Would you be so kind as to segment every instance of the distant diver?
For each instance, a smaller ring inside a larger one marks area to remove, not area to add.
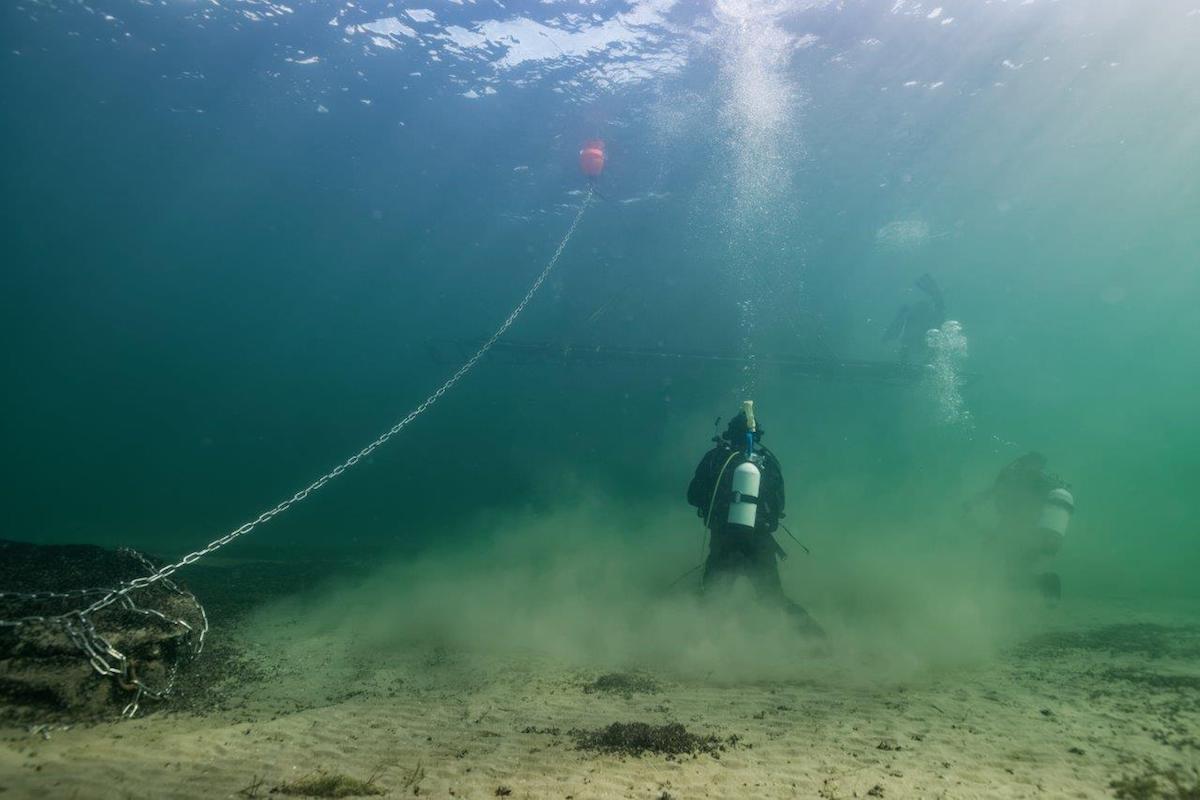
[[[892,322],[882,336],[885,343],[897,338],[900,343],[900,361],[907,363],[914,358],[923,359],[927,352],[926,333],[930,330],[940,328],[946,319],[946,312],[944,298],[939,286],[930,274],[926,273],[918,278],[914,285],[926,295],[928,299],[920,299],[914,303],[901,306]]]
[[[760,444],[764,431],[755,421],[752,401],[745,401],[743,410],[730,421],[724,433],[713,439],[715,445],[701,460],[687,490],[688,503],[696,508],[710,534],[709,553],[703,569],[702,588],[704,592],[730,583],[740,575],[748,578],[761,601],[784,610],[794,618],[805,635],[824,638],[824,632],[807,611],[784,595],[776,558],[787,556],[773,536],[784,514],[785,492],[780,464],[772,452]]]
[[[1037,591],[1048,603],[1056,603],[1061,599],[1062,587],[1060,575],[1048,569],[1048,564],[1061,549],[1074,507],[1074,499],[1066,482],[1046,471],[1047,458],[1039,452],[1028,452],[1004,467],[997,476],[993,485],[968,502],[965,508],[968,512],[981,502],[989,499],[993,500],[996,517],[996,529],[989,542],[1004,569],[1006,578],[1016,589]]]

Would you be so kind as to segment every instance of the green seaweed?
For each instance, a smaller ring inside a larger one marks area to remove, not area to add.
[[[604,728],[593,730],[571,730],[578,749],[640,757],[647,752],[667,756],[690,755],[705,753],[716,756],[728,746],[736,745],[739,737],[733,736],[723,740],[714,735],[700,735],[691,733],[680,723],[656,725],[641,722],[613,723]]]
[[[374,784],[378,776],[374,775],[365,781],[338,773],[332,773],[319,769],[300,778],[280,784],[272,789],[272,793],[294,796],[329,798],[338,798],[364,796],[379,796],[385,793],[383,789]]]
[[[594,681],[583,688],[586,693],[618,693],[628,696],[634,693],[644,693],[651,694],[659,692],[658,684],[650,677],[633,673],[607,673],[599,677]]]
[[[1200,772],[1193,770],[1186,772],[1179,768],[1162,769],[1147,765],[1143,774],[1123,777],[1112,781],[1109,785],[1118,800],[1200,800]]]

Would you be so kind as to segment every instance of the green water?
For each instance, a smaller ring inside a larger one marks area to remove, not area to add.
[[[1200,597],[1195,491],[1200,455],[1200,302],[1198,16],[1184,3],[1005,3],[940,10],[907,3],[655,5],[657,39],[637,46],[650,65],[638,80],[616,80],[623,58],[616,50],[571,50],[584,23],[545,14],[567,50],[510,68],[430,61],[420,50],[345,45],[323,6],[262,26],[232,11],[153,10],[114,1],[91,9],[36,3],[3,11],[3,338],[4,537],[136,546],[170,557],[194,549],[287,497],[403,416],[454,369],[427,357],[428,341],[486,337],[549,258],[580,198],[575,152],[586,136],[609,141],[609,169],[561,265],[511,333],[514,339],[729,354],[896,360],[881,333],[921,273],[934,274],[967,338],[961,413],[946,420],[936,385],[888,386],[797,378],[775,367],[483,363],[459,387],[368,462],[229,550],[235,557],[485,548],[559,516],[598,537],[652,542],[670,576],[698,558],[698,527],[681,497],[716,418],[752,392],[789,486],[789,523],[814,554],[783,565],[788,590],[826,615],[861,619],[919,585],[968,584],[978,534],[959,509],[1017,455],[1036,448],[1072,486],[1079,506],[1058,564],[1069,602],[1188,603]],[[483,31],[476,10],[448,10],[444,18]],[[499,21],[544,14],[533,4],[497,14]],[[650,6],[616,3],[603,14],[650,13]],[[497,90],[471,101],[464,86]]]

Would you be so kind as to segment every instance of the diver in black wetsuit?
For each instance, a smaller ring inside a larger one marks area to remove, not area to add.
[[[1056,603],[1062,598],[1061,576],[1046,568],[1049,561],[1061,550],[1067,523],[1074,508],[1074,500],[1067,483],[1057,476],[1046,471],[1047,459],[1041,453],[1029,452],[1004,467],[997,476],[993,485],[968,502],[965,509],[969,512],[982,501],[991,499],[994,503],[997,526],[988,543],[1003,565],[1008,580],[1015,588],[1035,590],[1049,603]]]
[[[687,497],[689,504],[694,506],[710,532],[709,554],[704,565],[702,584],[704,591],[730,583],[740,575],[748,578],[761,601],[784,609],[796,618],[803,632],[809,635],[824,636],[824,632],[805,610],[784,594],[778,570],[777,558],[787,556],[773,536],[784,513],[785,494],[781,467],[773,453],[761,445],[763,430],[757,426],[750,432],[745,412],[733,417],[723,435],[714,438],[715,446],[702,458],[688,487]],[[760,483],[756,499],[737,495],[733,488],[735,469],[748,461],[754,463],[760,472]],[[752,501],[756,507],[754,527],[729,523],[730,508],[735,501]]]
[[[915,358],[923,360],[928,349],[926,335],[929,330],[940,328],[946,320],[945,302],[940,287],[930,274],[926,273],[918,278],[914,285],[928,297],[914,303],[901,306],[896,316],[885,332],[883,338],[884,343],[898,338],[900,345],[900,359],[904,364]]]

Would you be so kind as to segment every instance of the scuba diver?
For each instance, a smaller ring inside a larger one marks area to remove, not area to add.
[[[994,503],[997,525],[989,544],[998,550],[1008,578],[1015,587],[1037,590],[1048,603],[1057,603],[1061,598],[1061,577],[1055,572],[1046,570],[1047,562],[1060,551],[1074,507],[1074,499],[1066,482],[1046,470],[1047,458],[1040,453],[1028,452],[1004,467],[997,476],[993,485],[965,504],[967,512],[989,497]]]
[[[784,595],[776,558],[787,556],[773,536],[784,514],[785,491],[780,465],[773,453],[761,444],[764,431],[755,421],[752,401],[745,401],[741,412],[730,421],[724,433],[714,438],[715,446],[705,454],[697,467],[687,491],[688,504],[695,506],[710,533],[709,553],[703,568],[702,590],[730,584],[739,574],[749,579],[760,600],[789,612],[806,635],[824,637],[824,631],[803,608]]]
[[[928,346],[926,342],[926,333],[930,330],[940,328],[946,319],[945,301],[939,286],[930,274],[925,273],[916,280],[914,286],[925,294],[928,299],[921,299],[914,303],[901,306],[892,322],[885,331],[883,337],[884,343],[898,338],[900,345],[900,361],[907,364],[913,357],[924,359]]]

